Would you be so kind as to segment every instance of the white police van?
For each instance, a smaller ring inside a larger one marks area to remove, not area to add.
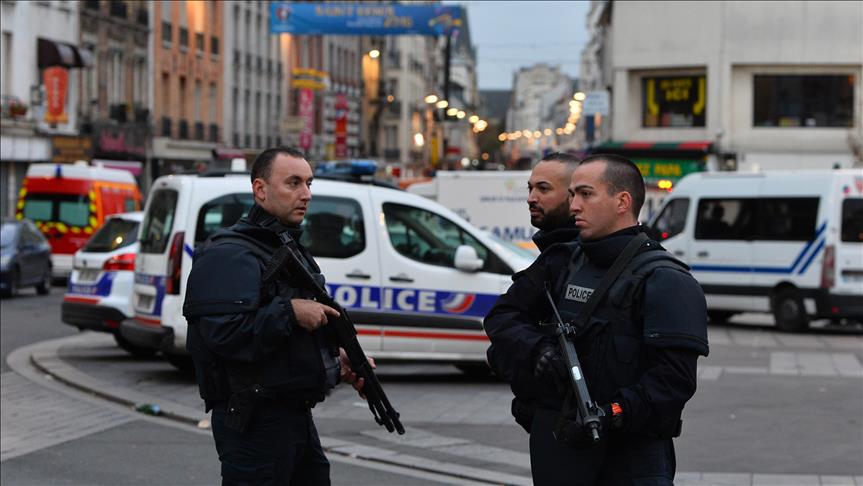
[[[469,371],[485,368],[485,352],[489,344],[481,321],[498,297],[511,283],[511,274],[531,264],[535,255],[479,230],[439,204],[422,197],[379,185],[317,179],[312,186],[313,197],[305,218],[302,242],[311,250],[326,277],[328,290],[340,304],[349,310],[366,354],[378,358],[449,362]],[[149,194],[140,235],[141,246],[136,265],[134,298],[135,319],[124,321],[120,332],[134,343],[159,348],[176,366],[184,366],[186,323],[181,311],[195,247],[218,229],[232,224],[249,210],[253,202],[248,173],[213,177],[186,175],[162,177],[155,181]]]
[[[650,223],[651,230],[668,250],[691,266],[694,275],[705,290],[711,320],[724,320],[738,312],[771,312],[779,328],[787,330],[807,329],[810,318],[861,320],[863,316],[863,171],[850,170],[747,173],[699,173],[686,176],[669,196]]]

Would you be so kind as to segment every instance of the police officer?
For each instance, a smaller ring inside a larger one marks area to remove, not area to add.
[[[675,460],[672,438],[680,434],[682,408],[696,390],[696,358],[707,355],[706,306],[702,290],[683,264],[674,259],[657,243],[641,236],[637,218],[645,196],[644,182],[636,165],[621,156],[596,154],[583,160],[573,173],[569,190],[571,197],[570,212],[580,233],[577,243],[552,245],[513,282],[485,319],[484,326],[490,338],[489,361],[494,370],[513,385],[513,390],[526,396],[521,410],[512,410],[518,422],[530,433],[531,468],[535,485],[578,484],[673,484]],[[626,245],[635,238],[644,238],[638,250],[603,297],[584,326],[577,329],[574,341],[592,399],[600,405],[602,441],[595,443],[588,439],[577,413],[567,406],[568,373],[556,341],[540,323],[550,321],[551,309],[544,291],[548,285],[564,320],[572,321]]]
[[[531,224],[539,230],[531,237],[541,252],[554,243],[572,241],[578,236],[578,230],[575,226],[573,218],[569,213],[569,199],[568,188],[572,173],[578,164],[578,159],[572,154],[557,152],[545,156],[532,170],[528,183],[528,197],[527,201],[530,213]]]
[[[302,152],[289,147],[265,149],[255,160],[250,171],[255,205],[234,226],[216,233],[196,253],[187,288],[184,312],[189,324],[187,347],[194,361],[197,381],[208,411],[212,409],[211,423],[224,484],[330,485],[329,470],[310,411],[339,380],[351,383],[361,391],[363,382],[357,379],[326,325],[329,318],[339,316],[337,310],[309,299],[310,293],[294,285],[288,275],[281,273],[267,283],[261,279],[271,256],[280,245],[300,239],[303,220],[311,198],[312,171]],[[310,271],[323,281],[319,268],[305,248],[298,246]]]

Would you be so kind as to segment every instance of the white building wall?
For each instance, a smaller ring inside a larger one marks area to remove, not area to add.
[[[613,50],[613,139],[655,141],[711,140],[717,142],[722,151],[737,153],[739,170],[831,167],[835,162],[847,167],[854,161],[850,145],[863,139],[863,69],[863,3],[838,1],[762,2],[667,1],[663,2],[615,2],[611,24],[610,46]],[[853,121],[852,128],[768,128],[752,126],[753,74],[848,74],[856,77]],[[704,128],[641,128],[641,80],[644,76],[690,74],[707,75],[707,109]]]

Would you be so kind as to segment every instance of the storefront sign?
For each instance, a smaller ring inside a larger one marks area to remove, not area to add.
[[[314,90],[307,88],[301,88],[298,93],[299,101],[298,105],[299,117],[303,120],[304,124],[299,137],[299,145],[305,151],[309,151],[312,147],[314,128]]]
[[[56,136],[51,138],[52,144],[52,152],[51,163],[73,163],[79,160],[89,161],[92,157],[92,140],[88,137]]]
[[[335,157],[340,159],[347,157],[347,126],[349,107],[346,97],[342,94],[338,94],[336,98],[335,107],[336,116],[335,119]]]
[[[706,75],[698,76],[662,77],[643,77],[643,97],[642,110],[644,127],[705,127],[706,99]]]
[[[461,8],[457,6],[444,6],[439,4],[421,5],[359,3],[318,3],[272,2],[270,8],[271,34],[284,33],[314,35],[330,34],[355,35],[448,35],[461,25]]]
[[[108,154],[125,158],[138,159],[145,156],[146,152],[146,145],[145,125],[128,123],[119,126],[109,125],[96,126],[95,150],[96,154],[102,156]]]
[[[62,67],[56,66],[45,68],[43,75],[43,82],[45,86],[46,99],[47,109],[46,109],[44,121],[50,124],[57,124],[66,123],[68,120],[65,110],[68,82],[68,70]]]
[[[690,173],[699,172],[704,171],[704,163],[696,160],[676,160],[672,159],[640,158],[635,157],[631,159],[638,167],[645,179],[666,179],[675,181]]]

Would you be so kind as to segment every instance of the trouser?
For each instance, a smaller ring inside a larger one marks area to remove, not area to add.
[[[211,421],[216,448],[221,462],[222,486],[245,486],[330,485],[330,465],[323,452],[310,409],[289,406],[268,400],[261,400],[256,405],[243,433],[224,427],[226,404],[217,405],[213,408]]]
[[[603,439],[599,444],[578,449],[570,448],[553,437],[553,431],[559,416],[559,411],[537,408],[530,434],[530,448],[531,468],[534,484],[538,486],[563,485],[672,486],[676,465],[672,439],[653,439],[629,436],[617,436]]]

